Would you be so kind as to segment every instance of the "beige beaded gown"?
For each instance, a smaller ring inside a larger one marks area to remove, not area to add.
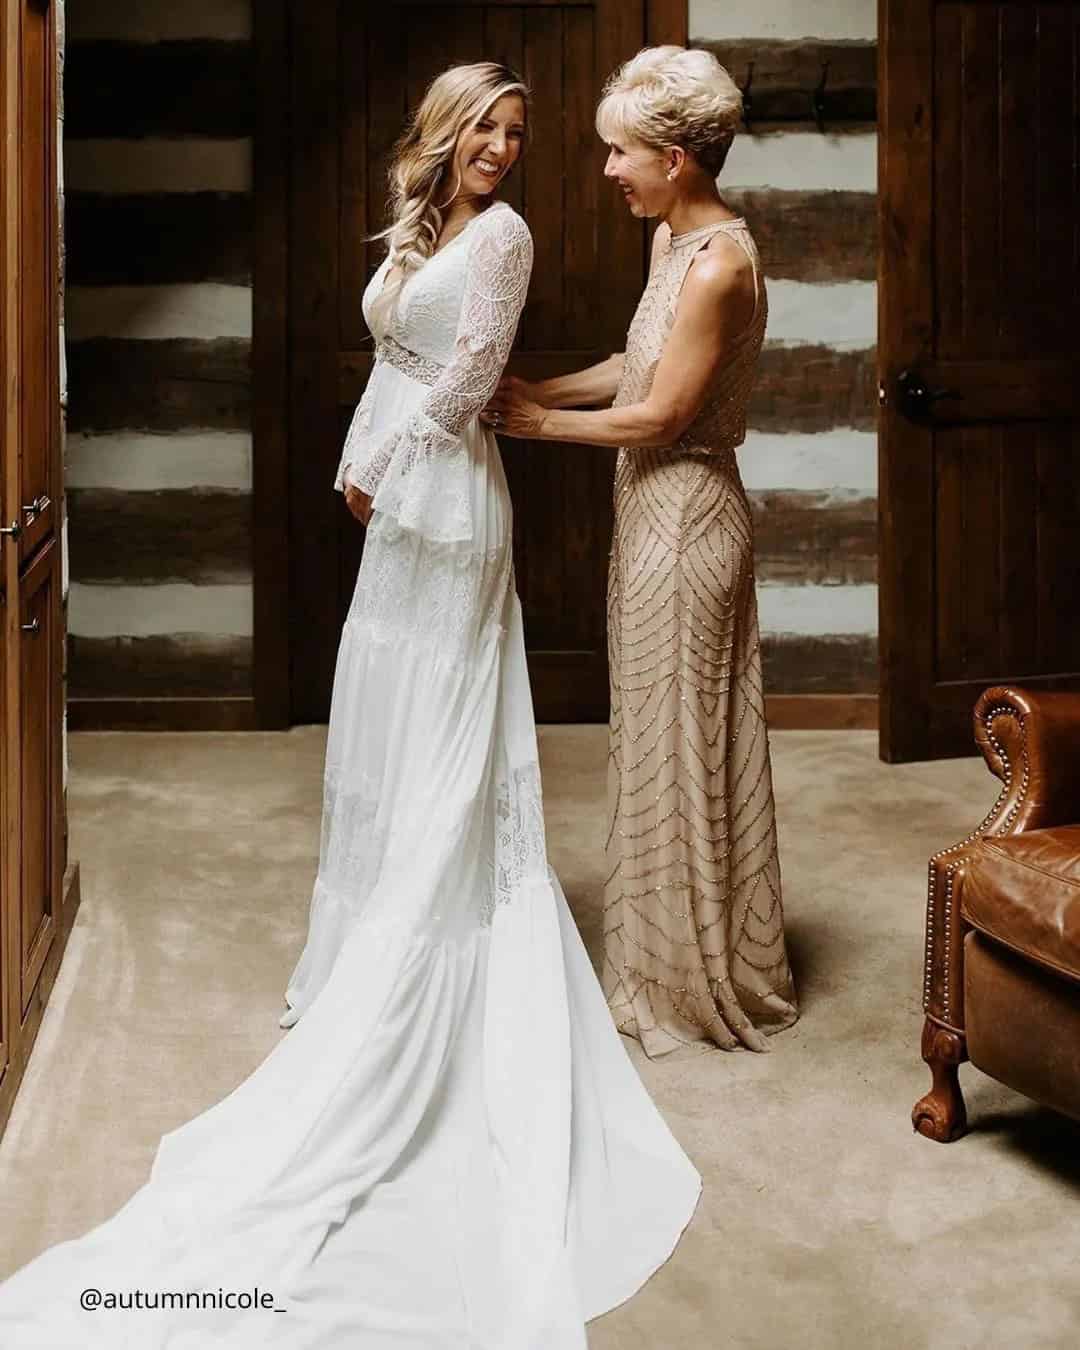
[[[630,328],[616,406],[645,399],[672,323],[680,291],[696,253],[722,230],[746,251],[754,268],[754,316],[726,359],[699,414],[677,443],[669,447],[619,451],[615,483],[615,527],[610,564],[608,606],[611,695],[609,786],[611,808],[605,905],[604,991],[620,1031],[638,1037],[650,1058],[696,1043],[768,1049],[766,1035],[790,1025],[798,1017],[785,943],[770,758],[764,708],[750,510],[734,453],[745,436],[746,408],[766,327],[767,297],[754,240],[741,217],[675,236],[658,256]]]

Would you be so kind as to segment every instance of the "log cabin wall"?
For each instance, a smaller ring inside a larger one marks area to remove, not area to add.
[[[191,0],[179,7],[148,0],[73,0],[68,17],[69,428],[67,465],[71,538],[70,675],[73,726],[252,726],[251,315],[251,0]],[[876,265],[875,0],[688,0],[691,41],[713,49],[742,86],[750,74],[750,127],[737,141],[722,181],[756,230],[771,288],[769,338],[740,465],[754,505],[766,684],[774,726],[873,725],[877,691],[875,271]],[[818,125],[812,96],[828,62]]]
[[[243,727],[252,724],[252,551],[250,390],[251,292],[251,8],[249,0],[187,0],[180,6],[153,0],[70,0],[68,18],[66,152],[67,172],[69,428],[66,466],[72,551],[69,626],[70,712],[73,726]]]
[[[765,682],[776,725],[872,725],[876,722],[877,662],[876,214],[876,0],[689,0],[690,41],[713,50],[741,87],[750,79],[749,129],[737,138],[720,183],[732,204],[744,211],[758,241],[769,286],[771,318],[746,441],[738,456],[753,507]],[[814,97],[827,63],[823,88],[816,114]]]

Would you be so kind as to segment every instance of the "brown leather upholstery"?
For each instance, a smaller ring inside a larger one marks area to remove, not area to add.
[[[979,1069],[1030,1098],[1080,1120],[1080,1004],[1074,984],[1058,978],[973,931],[965,940],[965,990],[968,1052],[971,1062]]]
[[[1080,981],[1080,824],[978,841],[971,850],[962,888],[962,914],[969,924],[1036,963]]]
[[[996,686],[985,691],[975,705],[974,738],[992,772],[1003,781],[1000,796],[982,822],[963,840],[934,854],[929,866],[922,1054],[933,1074],[933,1087],[915,1106],[911,1117],[917,1131],[946,1143],[966,1130],[966,1113],[956,1070],[967,1057],[979,1068],[1034,1099],[1080,1119],[1080,693],[1046,692]]]

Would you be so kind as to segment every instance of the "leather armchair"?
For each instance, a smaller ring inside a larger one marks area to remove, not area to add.
[[[966,1132],[966,1114],[957,1066],[968,1058],[977,1068],[1045,1105],[1080,1120],[1080,693],[1046,692],[996,686],[981,694],[974,711],[975,739],[989,767],[1004,785],[990,813],[968,837],[934,855],[929,864],[922,1053],[934,1079],[931,1090],[915,1104],[911,1118],[918,1133],[948,1143]]]

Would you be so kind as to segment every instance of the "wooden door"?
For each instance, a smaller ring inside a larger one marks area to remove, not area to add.
[[[61,748],[60,671],[61,651],[58,549],[56,540],[50,540],[27,569],[20,582],[20,652],[19,673],[21,902],[19,912],[20,1011],[25,1013],[58,929],[61,882]]]
[[[20,560],[26,560],[56,528],[59,482],[53,479],[60,460],[55,452],[58,441],[57,259],[55,249],[47,246],[56,236],[56,144],[55,51],[51,5],[44,0],[22,0],[20,136],[21,223],[20,239],[22,375],[21,406],[23,423],[19,446],[19,499],[17,511],[22,531],[18,542]]]
[[[58,293],[55,9],[45,0],[17,0],[3,7],[0,29],[0,355],[4,372],[0,387],[0,612],[0,886],[0,1129],[6,1121],[34,1042],[78,904],[77,867],[65,869],[62,727],[63,622],[58,502],[62,473],[59,421]]]
[[[293,8],[289,36],[293,77],[290,227],[289,347],[291,355],[289,608],[295,617],[291,643],[291,721],[324,721],[341,626],[355,581],[364,534],[330,487],[348,420],[370,370],[371,340],[361,316],[361,295],[382,254],[363,238],[384,224],[386,167],[392,145],[431,77],[451,63],[495,58],[519,70],[534,92],[531,144],[502,193],[531,224],[536,253],[532,284],[511,369],[528,376],[567,371],[620,350],[646,273],[646,231],[601,177],[605,151],[593,128],[594,111],[604,77],[648,41],[685,40],[686,6],[642,0],[528,0],[524,3],[391,3],[377,7],[322,0]],[[515,510],[515,562],[538,716],[542,720],[602,720],[607,714],[604,595],[610,537],[613,454],[592,448],[501,442]]]
[[[1045,688],[1080,688],[1080,472],[1080,360],[1080,180],[1077,121],[1080,2],[1073,0],[1021,3],[992,0],[880,0],[880,197],[881,225],[879,359],[881,376],[880,519],[881,756],[896,761],[974,753],[970,713],[979,691],[1007,680]]]

